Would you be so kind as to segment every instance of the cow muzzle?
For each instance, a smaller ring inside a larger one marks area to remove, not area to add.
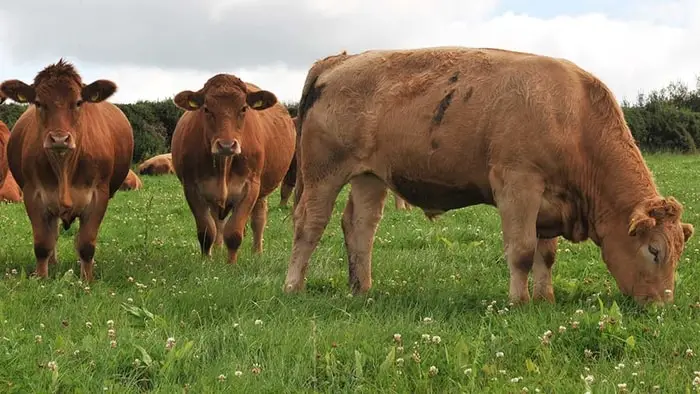
[[[212,145],[212,154],[220,156],[230,156],[237,155],[241,153],[241,147],[239,142],[237,139],[229,140],[220,139],[216,139]]]
[[[71,133],[65,132],[49,132],[44,140],[44,148],[60,152],[64,152],[66,151],[76,149],[75,141]]]

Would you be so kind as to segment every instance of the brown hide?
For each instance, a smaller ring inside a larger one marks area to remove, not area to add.
[[[10,131],[7,126],[4,122],[0,121],[0,188],[1,188],[9,171],[6,153],[7,145],[10,135]],[[0,101],[4,101],[1,95],[0,97]]]
[[[120,187],[120,190],[126,191],[133,190],[138,190],[142,189],[143,185],[141,180],[138,176],[134,171],[130,169],[127,176],[124,181]]]
[[[22,193],[14,178],[9,170],[6,154],[6,148],[10,135],[10,131],[4,123],[0,121],[0,201],[13,203],[22,201]],[[1,97],[0,97],[0,102],[5,100]]]
[[[17,203],[22,201],[22,192],[11,173],[8,170],[5,180],[0,187],[0,202]]]
[[[662,198],[627,126],[621,109],[611,92],[599,79],[567,60],[503,50],[453,47],[406,50],[369,51],[355,55],[341,54],[318,61],[309,70],[299,106],[298,167],[297,172],[294,246],[284,289],[290,292],[301,290],[309,258],[328,221],[338,192],[349,181],[352,187],[342,221],[350,263],[349,276],[353,292],[366,292],[371,286],[371,252],[374,233],[382,215],[386,187],[433,218],[446,211],[478,204],[494,205],[499,211],[510,274],[510,298],[516,303],[530,300],[527,279],[532,270],[535,299],[554,300],[551,276],[559,235],[576,243],[590,239],[601,248],[603,259],[622,292],[642,303],[673,300],[675,268],[694,226],[680,221],[682,207],[673,197]]]
[[[296,181],[296,164],[297,160],[296,155],[296,148],[288,169],[282,182],[280,189],[280,206],[286,207],[290,196],[294,188]],[[298,130],[297,117],[292,118],[295,126],[295,131]]]
[[[48,274],[48,263],[55,263],[59,218],[67,230],[77,217],[81,221],[75,245],[81,264],[81,277],[88,282],[92,280],[97,235],[109,202],[127,176],[134,146],[132,129],[125,115],[114,105],[106,101],[118,88],[113,82],[106,80],[85,84],[73,66],[62,59],[38,73],[31,85],[18,80],[8,80],[0,84],[0,90],[10,99],[31,104],[14,125],[7,147],[9,167],[24,195],[24,204],[31,223],[34,237],[34,251],[37,262],[36,275],[46,278]]]
[[[171,153],[166,153],[164,154],[157,155],[146,160],[141,164],[138,167],[139,174],[144,175],[155,175],[174,174],[174,170]]]
[[[250,83],[245,83],[233,75],[219,74],[209,79],[200,91],[181,91],[174,99],[175,103],[186,111],[179,120],[171,142],[174,167],[195,220],[202,254],[211,255],[212,244],[221,245],[225,240],[231,264],[236,262],[246,222],[250,218],[254,237],[253,252],[262,253],[262,238],[267,216],[267,196],[279,186],[289,168],[295,149],[295,131],[293,121],[285,107],[279,103],[273,93],[262,90]],[[230,219],[224,221],[230,212]]]

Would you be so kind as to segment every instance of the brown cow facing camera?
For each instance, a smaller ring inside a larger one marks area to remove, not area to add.
[[[480,204],[495,206],[500,215],[505,252],[510,272],[509,298],[515,303],[529,302],[528,277],[532,271],[534,298],[554,302],[552,272],[559,236],[576,243],[591,239],[602,251],[602,259],[622,292],[642,304],[671,302],[674,294],[674,272],[694,227],[681,221],[683,207],[675,198],[661,195],[611,90],[595,76],[567,60],[499,49],[449,47],[402,50],[375,50],[353,55],[343,53],[317,61],[308,72],[299,105],[298,155],[293,244],[284,289],[288,292],[302,291],[309,260],[330,218],[337,195],[347,182],[352,185],[341,223],[348,255],[350,286],[354,294],[364,293],[372,286],[371,259],[374,235],[383,212],[387,189],[433,218],[447,211]]]
[[[92,281],[97,236],[109,202],[127,175],[132,158],[134,145],[132,128],[125,115],[114,105],[106,101],[118,89],[114,82],[101,79],[85,85],[72,64],[61,59],[56,63],[48,66],[38,73],[31,85],[18,80],[7,80],[0,84],[0,90],[11,100],[31,104],[14,125],[7,147],[9,167],[24,195],[24,205],[32,226],[37,277],[48,277],[48,263],[56,263],[56,246],[58,235],[58,219],[67,230],[76,218],[81,222],[75,244],[81,265],[81,279]]]
[[[280,185],[289,167],[294,154],[296,133],[292,119],[287,110],[277,99],[274,94],[229,74],[217,74],[209,79],[199,91],[182,91],[174,97],[175,104],[186,111],[179,120],[172,138],[172,156],[176,174],[182,185],[187,202],[194,217],[201,253],[206,256],[211,256],[212,245],[226,243],[230,263],[236,262],[246,223],[250,217],[253,234],[253,252],[262,253],[263,233],[267,218],[267,196]],[[230,212],[230,218],[224,222]]]

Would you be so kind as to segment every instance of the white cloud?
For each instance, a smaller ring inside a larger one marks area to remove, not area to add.
[[[506,12],[496,15],[497,0],[469,1],[449,0],[430,2],[415,0],[351,0],[299,0],[293,6],[278,0],[266,1],[264,13],[260,2],[252,0],[206,0],[206,9],[197,11],[189,0],[168,0],[166,15],[136,15],[131,23],[140,33],[136,36],[123,29],[130,24],[120,23],[116,32],[107,24],[98,41],[88,41],[86,29],[56,35],[40,28],[38,38],[12,27],[12,22],[28,11],[19,1],[0,7],[0,79],[15,78],[31,80],[38,70],[62,54],[75,62],[85,79],[112,78],[120,87],[112,102],[127,102],[168,98],[184,89],[196,89],[215,73],[230,72],[276,93],[281,100],[297,102],[309,66],[317,59],[346,49],[351,53],[369,49],[453,45],[498,47],[566,58],[599,76],[619,97],[634,100],[638,92],[660,88],[672,81],[681,80],[693,87],[700,72],[700,0],[640,1],[635,8],[625,10],[627,19],[613,19],[600,13],[560,16],[546,19]],[[85,12],[108,8],[113,13],[126,12],[110,1]],[[154,0],[142,13],[155,9],[159,0]],[[87,15],[81,15],[82,20],[91,21]],[[153,33],[148,30],[149,23],[153,23]]]

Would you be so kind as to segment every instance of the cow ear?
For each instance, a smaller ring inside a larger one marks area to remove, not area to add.
[[[246,100],[248,105],[252,108],[258,110],[263,110],[273,106],[277,103],[277,98],[272,92],[261,90],[262,91],[251,92],[247,93]]]
[[[117,88],[116,84],[114,82],[107,80],[98,80],[82,88],[81,94],[82,100],[88,102],[97,103],[105,100],[111,96],[116,92]]]
[[[188,90],[179,93],[174,97],[173,101],[178,107],[187,111],[194,111],[200,109],[204,102],[203,97],[201,94]]]
[[[13,100],[19,103],[34,103],[36,96],[35,90],[32,86],[28,85],[21,81],[17,80],[7,80],[0,85],[0,90],[4,96]]]
[[[684,239],[686,243],[693,236],[694,232],[694,227],[692,224],[686,223],[681,224],[684,235]]]

